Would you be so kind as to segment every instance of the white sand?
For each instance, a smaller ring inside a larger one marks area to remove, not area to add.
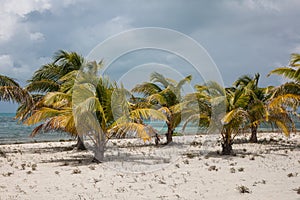
[[[285,200],[300,199],[300,195],[294,190],[300,188],[300,134],[292,134],[288,139],[281,135],[264,133],[259,135],[260,139],[266,138],[267,144],[234,144],[233,148],[237,154],[236,156],[219,156],[216,151],[222,148],[213,142],[204,146],[197,143],[204,143],[205,137],[175,137],[173,145],[156,147],[147,143],[143,147],[143,143],[139,140],[110,140],[106,154],[106,162],[101,164],[94,164],[90,162],[93,156],[92,151],[80,152],[67,148],[75,142],[60,142],[25,144],[9,145],[1,145],[0,164],[0,199],[116,199],[223,199],[279,199]],[[250,193],[239,193],[238,186],[244,186],[248,188]]]

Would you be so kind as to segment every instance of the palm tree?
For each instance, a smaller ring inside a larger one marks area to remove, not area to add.
[[[230,155],[232,152],[232,147],[234,139],[240,132],[240,130],[246,123],[248,119],[248,112],[244,109],[248,103],[250,98],[249,97],[243,90],[232,88],[226,88],[225,90],[226,102],[226,114],[222,120],[223,126],[221,133],[222,139],[222,154],[225,155]]]
[[[192,77],[191,75],[186,77],[178,82],[174,80],[166,78],[161,74],[155,72],[151,74],[150,79],[151,82],[145,82],[141,84],[136,85],[132,90],[132,92],[142,94],[147,102],[159,108],[159,110],[165,114],[167,118],[166,122],[167,128],[166,138],[167,140],[166,144],[172,143],[172,137],[174,130],[179,124],[181,121],[181,109],[179,104],[182,100],[181,93],[182,88],[184,84],[191,81]]]
[[[94,61],[86,65],[88,69],[86,70],[82,70],[77,77],[73,90],[73,109],[75,122],[79,135],[87,135],[95,143],[94,157],[94,161],[98,162],[102,162],[104,159],[105,144],[112,135],[112,133],[125,134],[129,132],[135,133],[144,140],[148,140],[152,137],[148,133],[148,127],[141,123],[142,119],[155,118],[153,119],[167,120],[165,116],[160,112],[153,109],[143,108],[131,109],[136,106],[130,104],[126,98],[127,91],[123,88],[118,89],[116,83],[109,80],[109,78],[101,76],[98,78],[93,67],[97,66]]]
[[[249,141],[252,142],[256,143],[257,141],[257,131],[259,126],[262,121],[266,121],[266,112],[267,114],[266,106],[266,102],[270,96],[268,92],[269,87],[267,88],[262,88],[258,87],[259,77],[260,79],[260,74],[256,73],[254,77],[248,76],[250,75],[245,75],[238,78],[234,83],[235,88],[242,90],[249,95],[249,101],[245,108],[244,108],[248,113],[249,121],[248,125],[251,131],[251,135]]]
[[[277,127],[281,129],[286,135],[289,135],[289,127],[293,125],[292,121],[289,115],[287,110],[283,107],[279,108],[274,106],[272,108],[269,103],[273,101],[272,99],[273,93],[273,87],[271,86],[264,88],[258,87],[258,84],[260,75],[258,73],[253,77],[246,75],[242,76],[235,81],[234,86],[239,89],[244,91],[249,97],[249,101],[245,108],[248,114],[248,122],[246,125],[246,129],[248,126],[251,130],[251,136],[249,141],[256,143],[257,141],[257,132],[258,128],[261,123],[267,123],[272,124]]]
[[[60,130],[68,132],[75,135],[81,136],[86,135],[94,142],[95,146],[94,153],[95,151],[94,161],[98,162],[102,162],[104,158],[105,145],[109,138],[116,132],[124,134],[130,131],[139,134],[137,135],[145,140],[150,139],[146,126],[137,122],[142,118],[155,117],[153,118],[167,120],[161,112],[150,109],[141,109],[129,110],[127,115],[114,116],[114,112],[117,108],[113,109],[114,105],[124,105],[123,108],[129,105],[122,93],[123,90],[116,92],[117,86],[115,82],[110,81],[108,77],[96,77],[95,69],[100,65],[94,62],[89,62],[84,65],[85,68],[79,71],[76,79],[70,79],[71,82],[75,82],[72,88],[66,92],[49,92],[43,97],[40,103],[40,107],[34,111],[32,115],[25,120],[25,123],[30,125],[40,122],[44,122],[34,130],[32,134],[33,135],[41,131],[56,130]],[[112,99],[117,99],[119,102],[112,103]],[[69,85],[68,82],[63,83]]]
[[[64,92],[66,93],[72,89],[76,75],[78,71],[81,67],[84,61],[84,58],[75,52],[68,52],[60,50],[54,54],[54,62],[44,65],[34,73],[33,77],[28,81],[29,83],[26,88],[30,92],[32,93],[34,103],[32,106],[20,105],[18,109],[16,117],[23,121],[31,115],[35,110],[48,105],[43,105],[44,100],[43,97],[49,92]],[[35,136],[35,135],[43,130],[44,131],[50,130],[50,126],[46,124],[37,127],[31,136]],[[84,150],[86,149],[83,142],[81,137],[77,137],[77,142],[76,146],[78,150]],[[71,135],[76,136],[75,132],[69,132]],[[68,129],[60,129],[67,132]]]
[[[32,99],[31,98],[30,94],[24,89],[14,80],[13,79],[3,75],[0,75],[0,101],[3,101],[16,102],[20,104],[22,104],[22,103],[27,105],[31,104]]]

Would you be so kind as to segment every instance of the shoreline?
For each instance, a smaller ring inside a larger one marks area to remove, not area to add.
[[[23,144],[32,144],[37,143],[56,142],[69,142],[76,141],[76,139],[69,138],[65,139],[61,139],[57,138],[58,139],[48,139],[42,140],[24,141],[7,141],[9,142],[0,141],[0,146],[4,145]],[[261,137],[260,134],[264,134],[268,135],[269,134],[276,134],[283,135],[283,137],[287,138],[281,131],[277,130],[278,131],[259,131],[258,133],[258,137]],[[205,133],[196,133],[198,134],[192,133],[179,133],[179,135],[174,135],[173,137],[192,136],[197,136],[202,135],[204,136],[209,134]],[[249,137],[251,133],[249,132],[241,132],[236,138],[245,137],[245,139],[249,139],[246,137]],[[296,132],[291,132],[290,135],[295,134],[300,134],[300,130],[296,130]],[[127,138],[123,138],[125,139],[139,139],[135,137],[129,137]],[[160,136],[163,140],[164,137],[164,134],[160,134]],[[115,139],[117,140],[118,138],[112,138],[114,141]],[[212,135],[216,136],[219,134],[214,134]],[[88,138],[85,140],[89,140]],[[121,138],[119,138],[119,139],[123,139]],[[248,136],[245,136],[246,135]]]

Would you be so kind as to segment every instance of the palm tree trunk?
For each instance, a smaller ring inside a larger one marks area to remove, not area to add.
[[[83,141],[83,137],[81,136],[77,136],[77,140],[76,149],[79,150],[86,150],[86,148]]]
[[[249,128],[251,128],[251,136],[249,140],[249,142],[253,143],[257,143],[258,142],[257,137],[257,133],[258,125],[253,125]]]
[[[101,131],[97,134],[96,138],[97,136],[96,143],[94,153],[94,157],[93,162],[100,163],[104,161],[105,144],[105,135],[103,131],[104,130],[99,130]]]
[[[172,142],[173,128],[169,122],[167,122],[167,125],[168,129],[166,134],[166,138],[167,140],[166,144],[168,144]]]
[[[100,163],[104,161],[104,155],[105,147],[105,143],[106,142],[102,141],[100,143],[95,146],[95,150],[94,153],[95,151],[93,162]]]
[[[230,135],[226,134],[226,138],[224,138],[222,145],[222,155],[231,155],[232,153],[232,146],[233,142]]]

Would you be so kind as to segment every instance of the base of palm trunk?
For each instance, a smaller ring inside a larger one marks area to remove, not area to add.
[[[104,156],[105,146],[104,142],[100,142],[102,143],[100,145],[95,147],[94,154],[93,162],[100,163],[102,163],[104,160]]]
[[[257,135],[256,133],[252,133],[250,138],[249,141],[249,142],[253,143],[257,143],[258,142]]]
[[[79,137],[77,137],[77,144],[75,146],[77,150],[83,150],[81,151],[86,150],[87,150],[82,139]]]
[[[168,132],[166,135],[166,140],[167,140],[165,144],[169,144],[173,141],[172,138],[173,132]]]
[[[223,143],[222,146],[222,155],[231,155],[232,153],[232,144],[228,143]]]

